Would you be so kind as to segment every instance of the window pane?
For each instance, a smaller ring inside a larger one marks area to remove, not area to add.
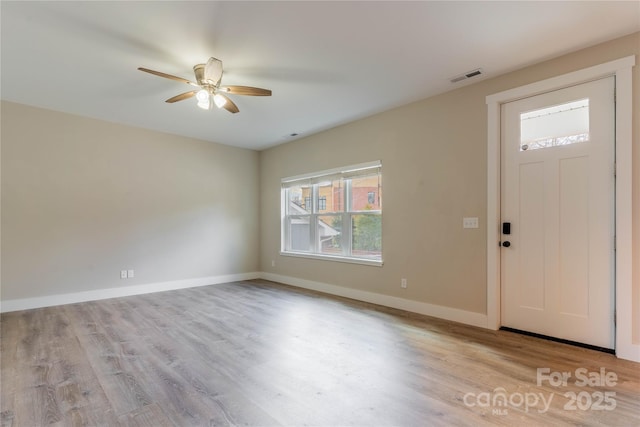
[[[296,251],[302,251],[307,252],[311,250],[310,233],[310,216],[294,216],[289,218],[289,242],[290,246],[289,250]]]
[[[317,233],[319,240],[320,253],[334,255],[342,255],[343,252],[341,243],[342,231],[341,233],[342,225],[342,215],[323,215],[318,216]]]
[[[340,212],[344,211],[344,181],[340,178],[335,180],[331,180],[319,183],[318,188],[317,213],[334,212]]]
[[[520,151],[534,150],[578,143],[589,141],[589,100],[585,99],[560,105],[545,108],[521,114]]]
[[[287,214],[291,215],[300,214],[311,213],[312,206],[311,205],[311,186],[294,186],[287,189]]]
[[[381,210],[381,177],[377,173],[376,175],[354,178],[352,179],[351,194],[351,211]]]
[[[363,258],[382,259],[381,244],[382,240],[381,215],[373,214],[358,214],[352,215],[352,255],[358,257]]]

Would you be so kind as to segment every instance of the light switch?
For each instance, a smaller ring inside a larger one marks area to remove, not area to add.
[[[463,228],[467,229],[472,228],[479,228],[478,218],[476,217],[467,217],[463,218]]]

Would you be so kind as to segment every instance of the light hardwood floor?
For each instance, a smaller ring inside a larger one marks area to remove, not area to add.
[[[626,426],[640,425],[640,364],[616,359],[612,355],[501,331],[490,331],[261,281],[250,281],[2,314],[1,389],[2,426],[148,425],[153,426],[314,426],[593,425]],[[569,372],[567,384],[537,383],[537,368],[549,368],[549,373]],[[579,368],[592,375],[610,372],[607,384],[581,385]],[[571,393],[575,393],[575,410],[571,410]],[[497,399],[502,391],[507,402]]]

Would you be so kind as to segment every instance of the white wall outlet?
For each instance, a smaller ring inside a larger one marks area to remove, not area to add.
[[[132,278],[136,277],[134,275],[134,271],[133,269],[129,269],[127,272],[127,278]]]
[[[402,278],[401,281],[401,288],[407,288],[407,280],[406,278]]]
[[[271,263],[271,267],[275,267],[275,260],[272,260]]]
[[[120,274],[120,278],[122,279],[126,279],[127,277],[127,270],[121,270]]]
[[[463,228],[467,229],[468,228],[479,228],[478,218],[476,217],[464,217],[463,220]]]

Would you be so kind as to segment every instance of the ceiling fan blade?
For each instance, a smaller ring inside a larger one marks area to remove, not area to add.
[[[235,114],[239,112],[239,110],[235,103],[225,95],[218,93],[216,94],[222,97],[226,100],[226,101],[224,105],[221,107],[223,108],[230,112]]]
[[[192,85],[193,86],[199,87],[199,85],[183,78],[164,73],[157,71],[141,67],[139,67],[138,70],[152,74],[158,76],[170,79],[188,84]]]
[[[172,103],[184,100],[192,97],[198,92],[196,91],[190,91],[175,96],[166,100],[165,102],[170,103]]]
[[[220,91],[231,94],[238,95],[261,96],[272,96],[272,91],[268,89],[264,89],[260,88],[244,86],[224,86],[219,88]]]
[[[223,72],[222,61],[216,58],[211,57],[206,64],[204,68],[204,80],[207,82],[216,86],[219,85]]]

